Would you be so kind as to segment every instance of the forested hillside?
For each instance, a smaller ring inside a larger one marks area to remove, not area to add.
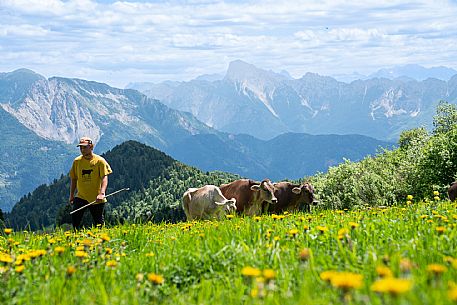
[[[139,215],[143,215],[142,209],[134,207],[134,203],[144,197],[149,198],[148,204],[156,204],[160,198],[160,207],[155,208],[161,210],[170,208],[168,206],[176,203],[175,199],[182,195],[181,191],[185,186],[175,189],[170,201],[162,200],[164,195],[159,187],[159,198],[151,198],[152,194],[149,190],[151,186],[161,185],[163,180],[179,184],[175,177],[182,177],[187,180],[186,185],[195,186],[202,183],[206,183],[223,181],[223,174],[206,174],[196,169],[181,164],[162,152],[140,143],[133,141],[127,141],[102,155],[110,164],[113,169],[113,174],[109,176],[109,184],[107,194],[122,188],[130,187],[130,191],[121,193],[109,198],[108,210],[115,210],[116,214],[107,213],[109,221],[121,221],[133,218],[137,220]],[[49,185],[42,185],[34,191],[21,199],[13,208],[6,218],[8,224],[17,229],[28,228],[34,230],[65,223],[71,223],[70,208],[68,203],[69,189],[69,176],[63,176]],[[122,202],[128,202],[128,206],[124,205],[117,209]],[[157,216],[157,219],[166,219],[163,217]],[[225,175],[229,178],[234,176]],[[165,209],[163,204],[167,205]],[[139,214],[134,211],[140,211]]]
[[[399,141],[399,148],[394,150],[386,150],[375,157],[369,157],[359,162],[346,162],[330,169],[327,173],[314,176],[312,180],[320,195],[321,201],[325,207],[339,209],[380,205],[392,205],[405,201],[406,195],[412,195],[417,199],[427,198],[433,200],[430,195],[437,191],[442,198],[447,196],[446,190],[451,182],[457,179],[457,106],[441,101],[437,108],[433,121],[434,130],[430,133],[423,127],[405,131],[401,135]]]

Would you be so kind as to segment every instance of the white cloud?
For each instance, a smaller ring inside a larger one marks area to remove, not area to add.
[[[425,66],[442,65],[457,68],[457,3],[450,1],[351,1],[343,0],[321,1],[298,0],[294,1],[271,0],[263,1],[148,1],[67,0],[0,0],[0,56],[3,60],[0,64],[0,71],[9,71],[23,67],[30,68],[47,76],[55,75],[81,77],[104,82],[121,87],[132,81],[184,80],[206,73],[222,73],[231,60],[242,59],[265,69],[286,70],[297,78],[308,72],[315,72],[328,75],[355,72],[370,73],[380,68],[397,64],[417,63]]]

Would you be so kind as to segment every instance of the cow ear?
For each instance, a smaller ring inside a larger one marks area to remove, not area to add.
[[[257,185],[252,185],[250,189],[254,191],[259,191],[261,189],[260,186],[260,185],[255,184]]]
[[[301,189],[300,187],[294,187],[292,190],[292,192],[296,194],[300,194],[302,190]]]

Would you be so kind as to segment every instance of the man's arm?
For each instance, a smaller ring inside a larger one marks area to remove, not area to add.
[[[70,193],[69,199],[69,203],[72,204],[74,200],[74,196],[76,189],[77,180],[75,179],[69,179],[71,180]]]
[[[101,201],[105,198],[106,190],[106,189],[108,185],[108,176],[106,175],[102,178],[101,185],[101,186],[99,194],[97,196],[97,201]]]

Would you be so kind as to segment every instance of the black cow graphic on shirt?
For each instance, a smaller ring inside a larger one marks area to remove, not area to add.
[[[82,169],[82,177],[83,181],[90,181],[91,179],[91,175],[94,170],[92,169]]]

